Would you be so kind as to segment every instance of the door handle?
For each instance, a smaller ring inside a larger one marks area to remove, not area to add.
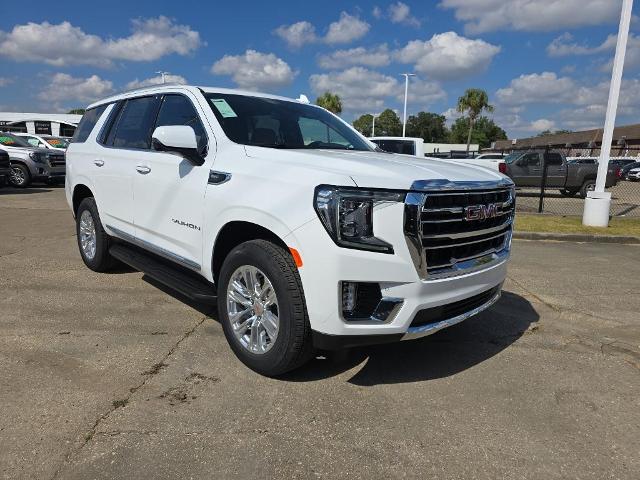
[[[136,168],[136,170],[138,173],[146,175],[146,174],[150,173],[151,170],[150,167],[138,165]]]
[[[98,167],[102,167],[104,164],[105,163],[104,160],[94,160],[93,163]]]

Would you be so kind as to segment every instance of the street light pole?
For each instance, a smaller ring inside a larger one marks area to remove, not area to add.
[[[622,8],[611,80],[600,155],[598,162],[598,170],[595,189],[587,194],[583,216],[583,225],[608,227],[611,201],[611,192],[604,192],[608,169],[613,132],[617,110],[630,22],[633,3],[633,0],[623,0]]]
[[[161,75],[161,79],[163,85],[164,84],[166,83],[166,75],[167,75],[171,72],[160,71],[158,71],[155,73]]]
[[[375,136],[375,119],[380,115],[378,114],[372,114],[372,133],[371,135],[372,137]]]
[[[411,73],[403,73],[399,75],[406,77],[405,78],[405,87],[404,102],[403,125],[403,129],[402,136],[405,137],[406,135],[406,125],[407,107],[408,87],[409,81],[409,77],[411,76],[415,76],[415,74]]]

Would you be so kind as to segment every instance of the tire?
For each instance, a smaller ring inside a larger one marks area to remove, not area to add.
[[[578,194],[578,190],[574,189],[560,189],[559,191],[562,196],[571,197],[576,195],[577,192]]]
[[[28,168],[25,165],[18,163],[11,165],[12,172],[9,179],[10,183],[14,186],[20,188],[25,188],[32,182],[31,175]]]
[[[115,259],[109,254],[109,250],[111,239],[104,230],[100,219],[95,201],[92,197],[83,199],[80,204],[76,213],[76,231],[79,251],[83,261],[88,268],[97,272],[105,272],[111,269],[116,263]],[[90,234],[91,225],[93,227],[94,243],[93,249],[89,248],[83,247],[83,241],[87,238],[86,234]]]
[[[290,253],[280,246],[266,240],[252,240],[239,245],[230,252],[224,261],[219,277],[218,294],[218,312],[226,338],[236,356],[249,368],[263,375],[270,376],[277,376],[295,369],[309,360],[313,354],[311,331],[300,277]],[[239,291],[243,290],[248,295],[247,282],[242,274],[248,271],[254,273],[252,284],[257,278],[258,288],[253,290],[255,297],[252,301]],[[275,302],[268,306],[262,303],[263,296],[269,289],[267,280],[275,293]],[[268,330],[264,325],[266,320],[275,316],[278,322],[271,323],[271,331],[277,323],[275,340],[271,341]],[[232,316],[242,309],[234,328],[230,318],[230,308]],[[232,277],[240,284],[240,289],[229,287]],[[243,304],[230,298],[230,294],[243,300]],[[255,345],[252,345],[254,328],[257,333]],[[259,345],[259,339],[264,341],[265,345]],[[247,328],[238,324],[253,325]]]
[[[586,180],[583,184],[580,189],[580,197],[584,199],[585,198],[587,197],[587,193],[595,188],[596,181],[594,180]]]

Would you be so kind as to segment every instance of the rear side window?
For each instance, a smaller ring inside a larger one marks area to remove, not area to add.
[[[560,154],[556,153],[548,153],[546,157],[546,161],[547,165],[562,165],[562,158]],[[584,162],[587,163],[589,162]]]
[[[150,149],[152,129],[155,121],[157,110],[157,97],[142,97],[127,100],[121,111],[120,115],[112,129],[113,135],[112,146],[117,148]]]
[[[91,133],[97,122],[104,112],[108,105],[108,103],[88,110],[84,113],[71,141],[73,143],[80,143],[85,142]]]
[[[204,127],[196,110],[190,101],[185,96],[174,94],[170,94],[164,96],[155,127],[166,126],[183,125],[192,127],[196,136],[199,150],[201,151],[207,145],[207,139]]]

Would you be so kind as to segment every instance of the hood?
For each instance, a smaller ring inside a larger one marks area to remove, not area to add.
[[[447,159],[424,158],[388,153],[357,151],[327,150],[291,150],[246,146],[247,155],[251,157],[261,157],[277,160],[279,164],[289,164],[293,167],[310,169],[350,177],[360,187],[382,188],[408,190],[415,180],[446,180],[454,182],[475,181],[498,181],[507,177],[497,172],[489,170],[485,167],[466,164]]]

